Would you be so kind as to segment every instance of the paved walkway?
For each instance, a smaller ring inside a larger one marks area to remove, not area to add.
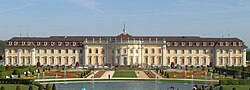
[[[137,78],[150,78],[142,71],[135,71]]]
[[[154,71],[156,70],[149,70],[156,75],[159,79],[162,79],[163,77],[159,75]]]
[[[99,70],[95,71],[94,70],[94,74],[92,72],[91,75],[90,75],[86,78],[90,79],[88,78],[93,78],[93,75],[96,74]]]
[[[104,79],[109,79],[109,74],[111,79],[112,78],[115,72],[116,71],[107,71],[99,78]]]

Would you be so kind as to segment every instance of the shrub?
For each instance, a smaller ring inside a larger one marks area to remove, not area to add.
[[[21,90],[20,86],[18,86],[17,85],[16,90]]]
[[[49,85],[50,84],[46,84],[46,90],[50,90]]]
[[[4,90],[6,89],[2,86],[0,90]]]
[[[219,90],[223,90],[223,86],[220,86]]]
[[[4,77],[8,76],[12,75],[12,71],[4,71],[6,72],[1,72],[0,74],[0,78],[6,78]]]
[[[33,90],[33,88],[30,84],[29,89],[29,90]]]
[[[52,90],[56,90],[56,86],[57,85],[53,84]]]
[[[236,88],[234,86],[232,90],[236,90]]]
[[[39,84],[39,86],[38,90],[43,90],[43,85],[41,84]]]

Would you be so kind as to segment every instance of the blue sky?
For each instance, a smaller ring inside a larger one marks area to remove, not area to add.
[[[7,40],[12,37],[21,35],[24,36],[32,36],[39,37],[55,35],[119,35],[122,31],[124,20],[126,23],[127,32],[133,35],[156,35],[181,36],[186,35],[206,37],[237,37],[246,42],[249,47],[250,45],[250,6],[250,0],[0,0],[0,30],[2,31],[0,34],[0,39]]]

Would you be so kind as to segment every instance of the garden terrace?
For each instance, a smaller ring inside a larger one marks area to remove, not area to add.
[[[106,72],[104,71],[98,71],[94,76],[94,78],[99,78]]]
[[[122,77],[131,78],[137,78],[137,77],[134,71],[126,70],[118,70],[117,72],[116,70],[113,76],[113,77],[124,78]]]
[[[150,78],[155,78],[157,76],[155,74],[150,71],[144,71],[145,74]]]

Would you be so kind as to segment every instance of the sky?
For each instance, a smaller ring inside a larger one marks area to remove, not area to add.
[[[129,34],[134,35],[140,35],[144,36],[148,35],[155,36],[189,36],[212,37],[216,38],[221,37],[227,38],[230,37],[237,37],[244,41],[250,47],[250,0],[0,0],[0,40],[7,40],[13,37],[23,36],[36,37],[45,37],[58,35],[63,36],[70,36],[103,35],[107,36],[112,35],[117,35],[121,33],[123,28],[124,22],[126,23],[126,29]]]

